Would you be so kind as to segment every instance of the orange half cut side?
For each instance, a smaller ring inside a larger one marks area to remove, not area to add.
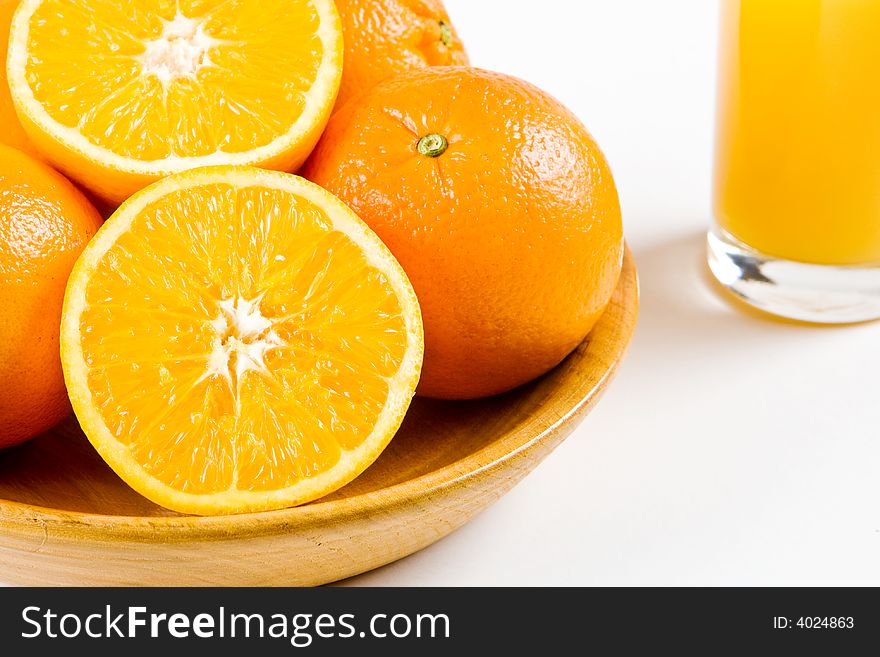
[[[321,188],[293,175],[244,167],[209,167],[171,176],[132,196],[104,225],[76,263],[66,294],[61,336],[64,373],[74,410],[86,435],[107,463],[132,487],[157,504],[179,512],[207,515],[269,510],[301,504],[322,497],[353,479],[377,458],[398,429],[416,388],[423,356],[423,334],[418,302],[404,271],[376,235],[341,202]]]
[[[327,122],[340,85],[343,53],[341,23],[333,0],[135,0],[121,4],[115,0],[22,0],[11,25],[7,66],[9,83],[16,111],[31,140],[53,164],[103,198],[118,203],[147,184],[172,173],[210,165],[253,165],[282,170],[295,170],[310,153]]]

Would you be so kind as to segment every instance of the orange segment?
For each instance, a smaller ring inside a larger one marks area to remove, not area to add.
[[[111,217],[77,263],[68,286],[62,332],[62,350],[66,380],[74,408],[86,434],[104,458],[131,486],[157,503],[177,511],[204,514],[265,510],[309,502],[345,484],[375,460],[398,428],[416,387],[423,351],[421,319],[415,295],[402,270],[378,238],[334,196],[296,176],[242,167],[213,167],[175,175],[135,195]]]
[[[13,98],[26,130],[54,163],[109,200],[120,201],[150,181],[177,171],[214,164],[257,164],[273,168],[296,168],[307,158],[328,118],[341,80],[342,38],[338,15],[332,0],[188,0],[136,1],[123,4],[110,0],[24,0],[14,19],[10,39],[9,77]]]

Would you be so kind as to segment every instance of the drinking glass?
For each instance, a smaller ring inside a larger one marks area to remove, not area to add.
[[[852,322],[880,318],[880,0],[722,0],[714,196],[714,223],[708,238],[708,265],[718,281],[748,303],[779,316],[821,323]]]

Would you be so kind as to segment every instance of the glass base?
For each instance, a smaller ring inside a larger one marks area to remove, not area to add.
[[[880,266],[847,266],[817,265],[785,260],[763,255],[739,241],[718,227],[708,234],[708,265],[715,278],[735,295],[750,305],[777,316],[808,322],[832,324],[863,322],[880,318]]]

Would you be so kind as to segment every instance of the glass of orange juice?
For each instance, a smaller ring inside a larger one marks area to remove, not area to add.
[[[709,265],[716,278],[743,300],[768,312],[791,318],[822,323],[844,323],[880,318],[880,0],[722,0],[716,155],[714,189],[714,225],[709,235]]]

